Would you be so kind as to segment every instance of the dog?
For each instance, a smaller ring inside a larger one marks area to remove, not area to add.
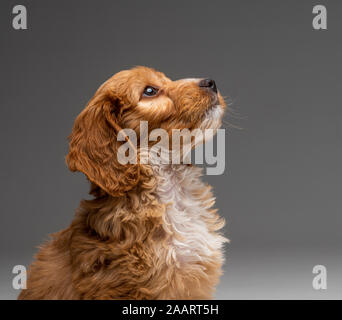
[[[201,181],[202,169],[190,164],[129,163],[124,165],[117,160],[118,148],[124,143],[117,140],[119,129],[128,128],[140,135],[139,122],[148,121],[149,131],[160,127],[170,133],[174,129],[219,128],[226,105],[213,80],[209,79],[183,79],[173,82],[162,73],[148,67],[136,67],[117,73],[101,85],[82,112],[76,118],[69,140],[69,151],[66,157],[66,162],[70,170],[82,172],[90,182],[91,200],[82,200],[70,227],[52,235],[50,240],[41,246],[28,271],[27,288],[21,291],[18,299],[211,299],[221,274],[224,259],[223,248],[227,239],[219,232],[225,222],[212,207],[215,201],[210,186]]]

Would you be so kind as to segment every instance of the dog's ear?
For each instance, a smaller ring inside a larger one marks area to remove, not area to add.
[[[109,194],[113,196],[120,196],[137,185],[140,175],[140,169],[138,164],[130,164],[124,165],[120,164],[117,158],[117,152],[118,148],[122,142],[117,140],[118,130],[118,118],[120,113],[121,101],[116,97],[105,92],[98,92],[90,101],[87,106],[79,115],[75,120],[73,129],[69,139],[69,152],[66,158],[66,162],[70,170],[83,172],[88,178],[92,182],[100,187]]]

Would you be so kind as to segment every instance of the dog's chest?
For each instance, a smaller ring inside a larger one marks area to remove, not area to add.
[[[164,228],[172,234],[167,251],[167,262],[171,263],[175,263],[180,266],[185,263],[203,261],[211,257],[214,253],[220,250],[225,240],[222,236],[209,231],[208,224],[211,214],[209,210],[214,203],[214,199],[210,193],[209,187],[204,184],[200,179],[201,169],[194,167],[182,165],[176,166],[168,166],[155,168],[159,183],[157,189],[157,194],[161,202],[167,205],[164,221]]]

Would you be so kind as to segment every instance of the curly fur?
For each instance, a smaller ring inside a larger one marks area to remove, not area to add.
[[[76,119],[70,139],[70,148],[66,160],[70,170],[83,172],[91,182],[90,193],[94,199],[82,201],[74,219],[68,228],[52,235],[50,241],[42,245],[29,271],[28,288],[19,294],[20,299],[210,299],[220,276],[223,259],[222,247],[226,239],[218,233],[224,223],[213,208],[214,200],[210,188],[200,180],[201,169],[190,165],[127,164],[122,166],[115,155],[120,143],[116,139],[118,128],[133,128],[139,135],[139,120],[149,120],[149,129],[163,128],[169,131],[174,128],[196,128],[204,125],[217,128],[220,123],[221,112],[215,111],[215,120],[208,121],[208,112],[214,102],[223,110],[224,102],[220,95],[215,96],[197,86],[196,80],[170,81],[164,74],[148,68],[140,67],[118,73],[101,86],[85,108]],[[146,99],[140,95],[145,85],[155,85],[160,89],[157,97]]]

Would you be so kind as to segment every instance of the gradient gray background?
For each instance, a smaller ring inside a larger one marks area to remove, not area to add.
[[[185,77],[213,77],[222,93],[232,99],[235,116],[227,116],[226,121],[242,129],[226,128],[226,170],[224,175],[205,177],[214,187],[220,213],[228,219],[225,232],[232,242],[227,247],[227,262],[216,297],[221,299],[342,298],[341,167],[342,107],[341,102],[342,88],[341,57],[342,1],[63,1],[1,1],[0,5],[1,58],[0,93],[1,166],[0,299],[13,299],[19,294],[11,287],[12,267],[17,264],[28,265],[38,245],[51,233],[68,226],[81,199],[87,197],[88,185],[83,175],[69,172],[64,162],[68,147],[66,138],[71,131],[74,119],[100,84],[114,73],[135,65],[153,66],[174,79]],[[28,31],[15,31],[12,27],[12,6],[23,3],[28,8]],[[315,4],[326,4],[328,12],[328,31],[315,31],[312,27],[312,9]],[[328,291],[315,291],[312,287],[312,268],[318,264],[326,265],[328,272]]]

